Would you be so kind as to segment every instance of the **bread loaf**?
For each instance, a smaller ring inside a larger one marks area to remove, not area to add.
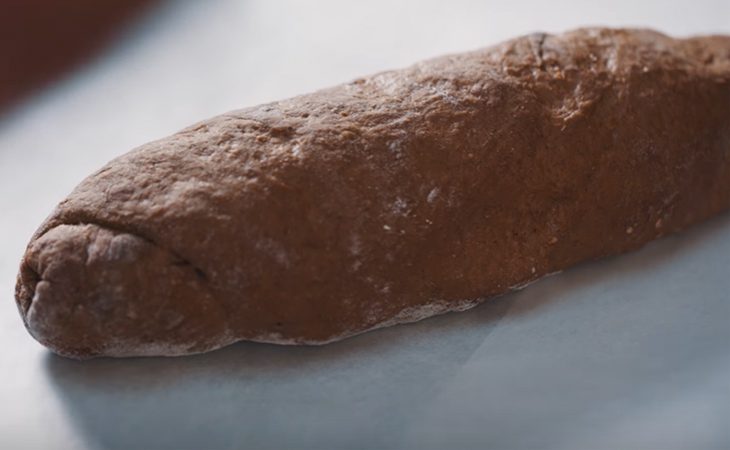
[[[37,230],[24,254],[16,290],[17,304],[29,333],[56,353],[72,357],[156,355],[178,355],[208,351],[242,340],[288,344],[323,344],[380,327],[465,309],[577,263],[633,250],[652,240],[712,216],[730,207],[730,37],[716,36],[676,39],[648,30],[583,29],[559,35],[533,34],[477,51],[433,59],[402,70],[386,72],[307,95],[223,114],[120,156],[83,181]]]

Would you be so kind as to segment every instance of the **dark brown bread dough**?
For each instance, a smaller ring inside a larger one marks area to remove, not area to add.
[[[54,351],[70,357],[156,355],[176,355],[208,351],[240,340],[300,344],[326,343],[383,326],[466,308],[579,262],[625,252],[723,211],[730,206],[730,37],[712,36],[678,40],[647,30],[584,29],[560,35],[533,34],[482,50],[430,60],[399,71],[386,72],[316,93],[221,115],[121,156],[81,183],[36,232],[23,259],[16,292],[18,306],[30,334]]]

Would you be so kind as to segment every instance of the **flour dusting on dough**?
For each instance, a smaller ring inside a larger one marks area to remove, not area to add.
[[[434,300],[426,304],[405,308],[391,318],[377,323],[373,326],[364,330],[352,330],[321,340],[296,339],[286,338],[279,333],[267,333],[248,339],[252,341],[281,345],[323,345],[379,329],[401,324],[412,323],[443,314],[453,312],[463,312],[473,308],[484,302],[505,294],[502,294],[490,297],[482,297],[452,301],[442,300]],[[521,290],[540,280],[560,273],[562,271],[557,271],[514,285],[508,289],[506,293]],[[373,310],[369,320],[377,320],[378,311]]]

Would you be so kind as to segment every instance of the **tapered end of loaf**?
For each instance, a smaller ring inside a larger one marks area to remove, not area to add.
[[[16,289],[16,301],[27,329],[41,343],[60,355],[81,359],[99,356],[169,356],[207,351],[231,343],[225,321],[226,315],[214,301],[205,277],[188,262],[147,240],[133,234],[114,231],[94,224],[57,226],[33,241],[28,248],[22,262]]]

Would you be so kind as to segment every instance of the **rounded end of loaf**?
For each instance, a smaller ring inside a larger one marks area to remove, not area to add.
[[[31,242],[22,261],[16,289],[16,302],[26,327],[34,338],[59,355],[81,359],[102,356],[168,356],[204,352],[230,344],[233,340],[227,331],[226,315],[214,298],[204,272],[179,256],[135,234],[116,231],[95,224],[57,225]]]

